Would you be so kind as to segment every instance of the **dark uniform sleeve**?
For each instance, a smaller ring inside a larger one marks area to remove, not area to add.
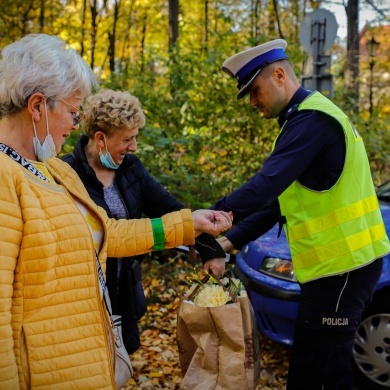
[[[250,242],[255,240],[273,227],[278,222],[282,224],[280,209],[278,201],[275,201],[258,212],[254,213],[237,224],[228,232],[225,235],[233,245],[235,250],[241,250],[243,246]]]
[[[203,263],[211,259],[215,258],[220,257],[224,258],[226,255],[222,248],[213,236],[209,235],[210,234],[203,233],[196,238],[194,247],[198,252],[200,256]]]

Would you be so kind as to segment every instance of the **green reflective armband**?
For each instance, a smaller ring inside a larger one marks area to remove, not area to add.
[[[165,248],[165,236],[163,223],[161,218],[154,218],[156,219],[151,219],[154,242],[153,250],[157,251],[162,250]]]

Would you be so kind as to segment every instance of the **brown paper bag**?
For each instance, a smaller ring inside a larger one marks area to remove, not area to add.
[[[203,307],[197,306],[182,299],[178,313],[177,339],[180,363],[183,377],[181,389],[186,390],[254,390],[258,382],[260,373],[259,350],[257,327],[251,303],[247,297],[240,297],[236,302],[217,307]]]

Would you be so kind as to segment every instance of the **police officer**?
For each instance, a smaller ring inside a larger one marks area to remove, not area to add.
[[[346,115],[328,99],[318,92],[307,90],[301,87],[287,58],[285,51],[288,43],[280,38],[233,55],[224,62],[223,69],[238,81],[238,100],[249,93],[251,106],[260,110],[266,119],[277,118],[281,130],[275,140],[272,153],[263,166],[249,181],[229,195],[220,199],[212,208],[233,211],[236,221],[242,221],[219,241],[225,250],[239,249],[246,243],[262,234],[278,222],[283,224],[290,247],[295,274],[301,286],[301,296],[287,383],[287,390],[317,390],[352,389],[352,351],[354,336],[363,311],[370,301],[382,268],[382,257],[390,251],[390,246],[381,215],[371,176],[369,163],[362,139]]]

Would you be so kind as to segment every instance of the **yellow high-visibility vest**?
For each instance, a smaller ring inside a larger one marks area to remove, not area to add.
[[[361,267],[388,253],[390,249],[390,245],[386,232],[371,176],[369,163],[362,139],[346,115],[328,99],[318,92],[314,92],[299,105],[298,110],[314,110],[323,112],[335,118],[341,125],[345,134],[346,146],[346,158],[341,176],[331,189],[321,191],[317,191],[304,187],[296,180],[280,195],[279,199],[281,210],[287,221],[284,227],[291,251],[295,275],[299,282],[303,283],[319,278],[338,274]]]

